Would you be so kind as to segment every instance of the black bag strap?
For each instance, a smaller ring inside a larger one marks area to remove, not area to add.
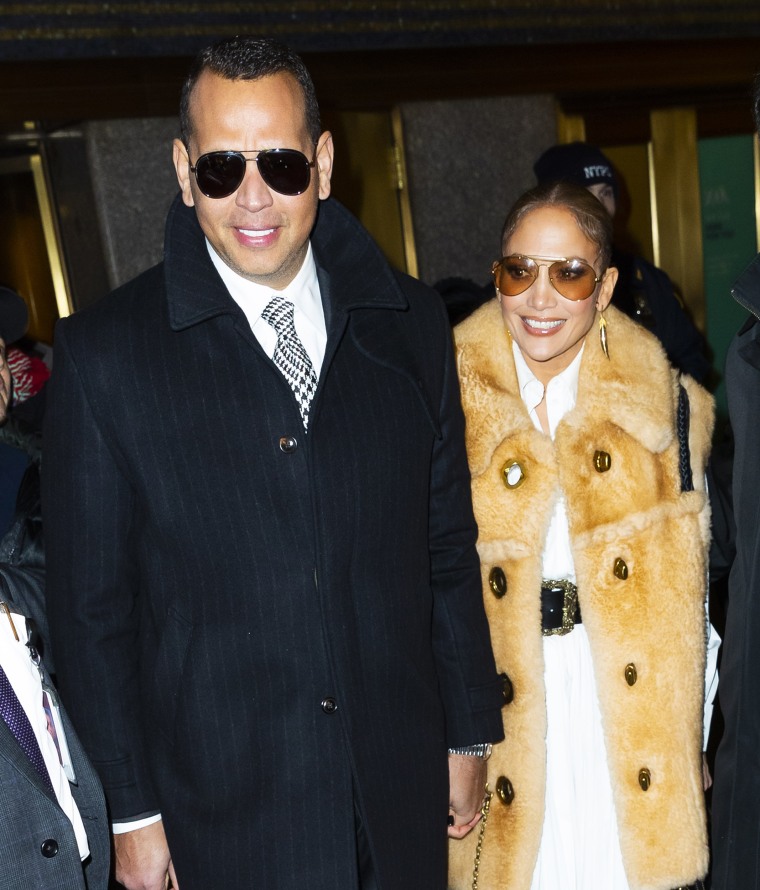
[[[682,491],[694,491],[692,471],[690,460],[689,438],[690,406],[688,395],[683,385],[679,382],[679,391],[677,415],[677,431],[679,442],[679,467]]]

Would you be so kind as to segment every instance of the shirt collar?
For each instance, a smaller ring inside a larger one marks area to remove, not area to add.
[[[212,262],[233,299],[243,309],[252,327],[274,295],[279,295],[295,304],[314,325],[324,324],[317,272],[310,241],[307,247],[307,253],[301,266],[295,277],[282,291],[248,280],[228,266],[217,253],[207,238],[206,245]]]
[[[576,405],[580,366],[585,342],[570,364],[570,365],[550,380],[546,388],[547,412],[552,437],[557,425],[564,415]],[[545,387],[535,376],[527,364],[518,344],[513,340],[512,347],[520,394],[523,401],[529,412],[533,412],[545,396]]]

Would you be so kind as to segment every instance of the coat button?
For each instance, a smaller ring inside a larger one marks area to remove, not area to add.
[[[43,856],[49,859],[55,857],[59,850],[59,845],[57,841],[53,839],[48,839],[43,841],[40,849]]]
[[[335,699],[331,697],[326,697],[321,703],[321,707],[324,713],[330,715],[336,712],[338,707]]]
[[[296,438],[291,436],[282,436],[279,440],[279,445],[280,449],[283,453],[290,454],[296,451],[298,446]]]
[[[607,472],[611,466],[611,457],[608,452],[601,450],[596,450],[593,459],[594,466],[597,472],[602,473]]]
[[[615,561],[613,569],[614,576],[621,580],[627,580],[629,572],[627,564],[623,559],[618,557]]]
[[[521,485],[525,478],[525,473],[519,462],[511,459],[506,462],[502,468],[502,478],[505,485],[508,489],[516,489]]]
[[[510,805],[514,798],[514,790],[512,784],[509,779],[501,775],[497,780],[496,785],[496,794],[503,804]]]
[[[647,791],[651,784],[651,774],[648,768],[643,768],[639,771],[638,778],[638,782],[640,786],[643,791]]]
[[[491,590],[495,597],[501,598],[507,593],[507,581],[506,576],[502,568],[498,566],[494,566],[489,573],[489,585]]]
[[[511,703],[514,698],[514,690],[513,685],[509,677],[506,673],[501,673],[500,677],[502,685],[502,699],[504,705]]]
[[[625,668],[624,673],[626,681],[629,686],[634,686],[637,681],[637,669],[633,663],[629,663]]]

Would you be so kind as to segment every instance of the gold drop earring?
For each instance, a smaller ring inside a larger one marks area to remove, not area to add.
[[[599,332],[601,348],[608,360],[610,359],[608,348],[607,327],[607,323],[604,317],[604,310],[600,308],[599,323]]]

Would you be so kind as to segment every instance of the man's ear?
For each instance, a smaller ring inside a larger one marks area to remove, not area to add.
[[[186,147],[181,140],[175,139],[173,143],[173,160],[178,181],[182,194],[183,201],[186,206],[190,207],[194,206],[194,200],[191,187],[191,181],[190,162]]]
[[[331,177],[333,164],[334,148],[332,136],[328,130],[322,133],[317,144],[316,153],[317,169],[319,180],[319,198],[323,200],[330,196],[331,188]]]

